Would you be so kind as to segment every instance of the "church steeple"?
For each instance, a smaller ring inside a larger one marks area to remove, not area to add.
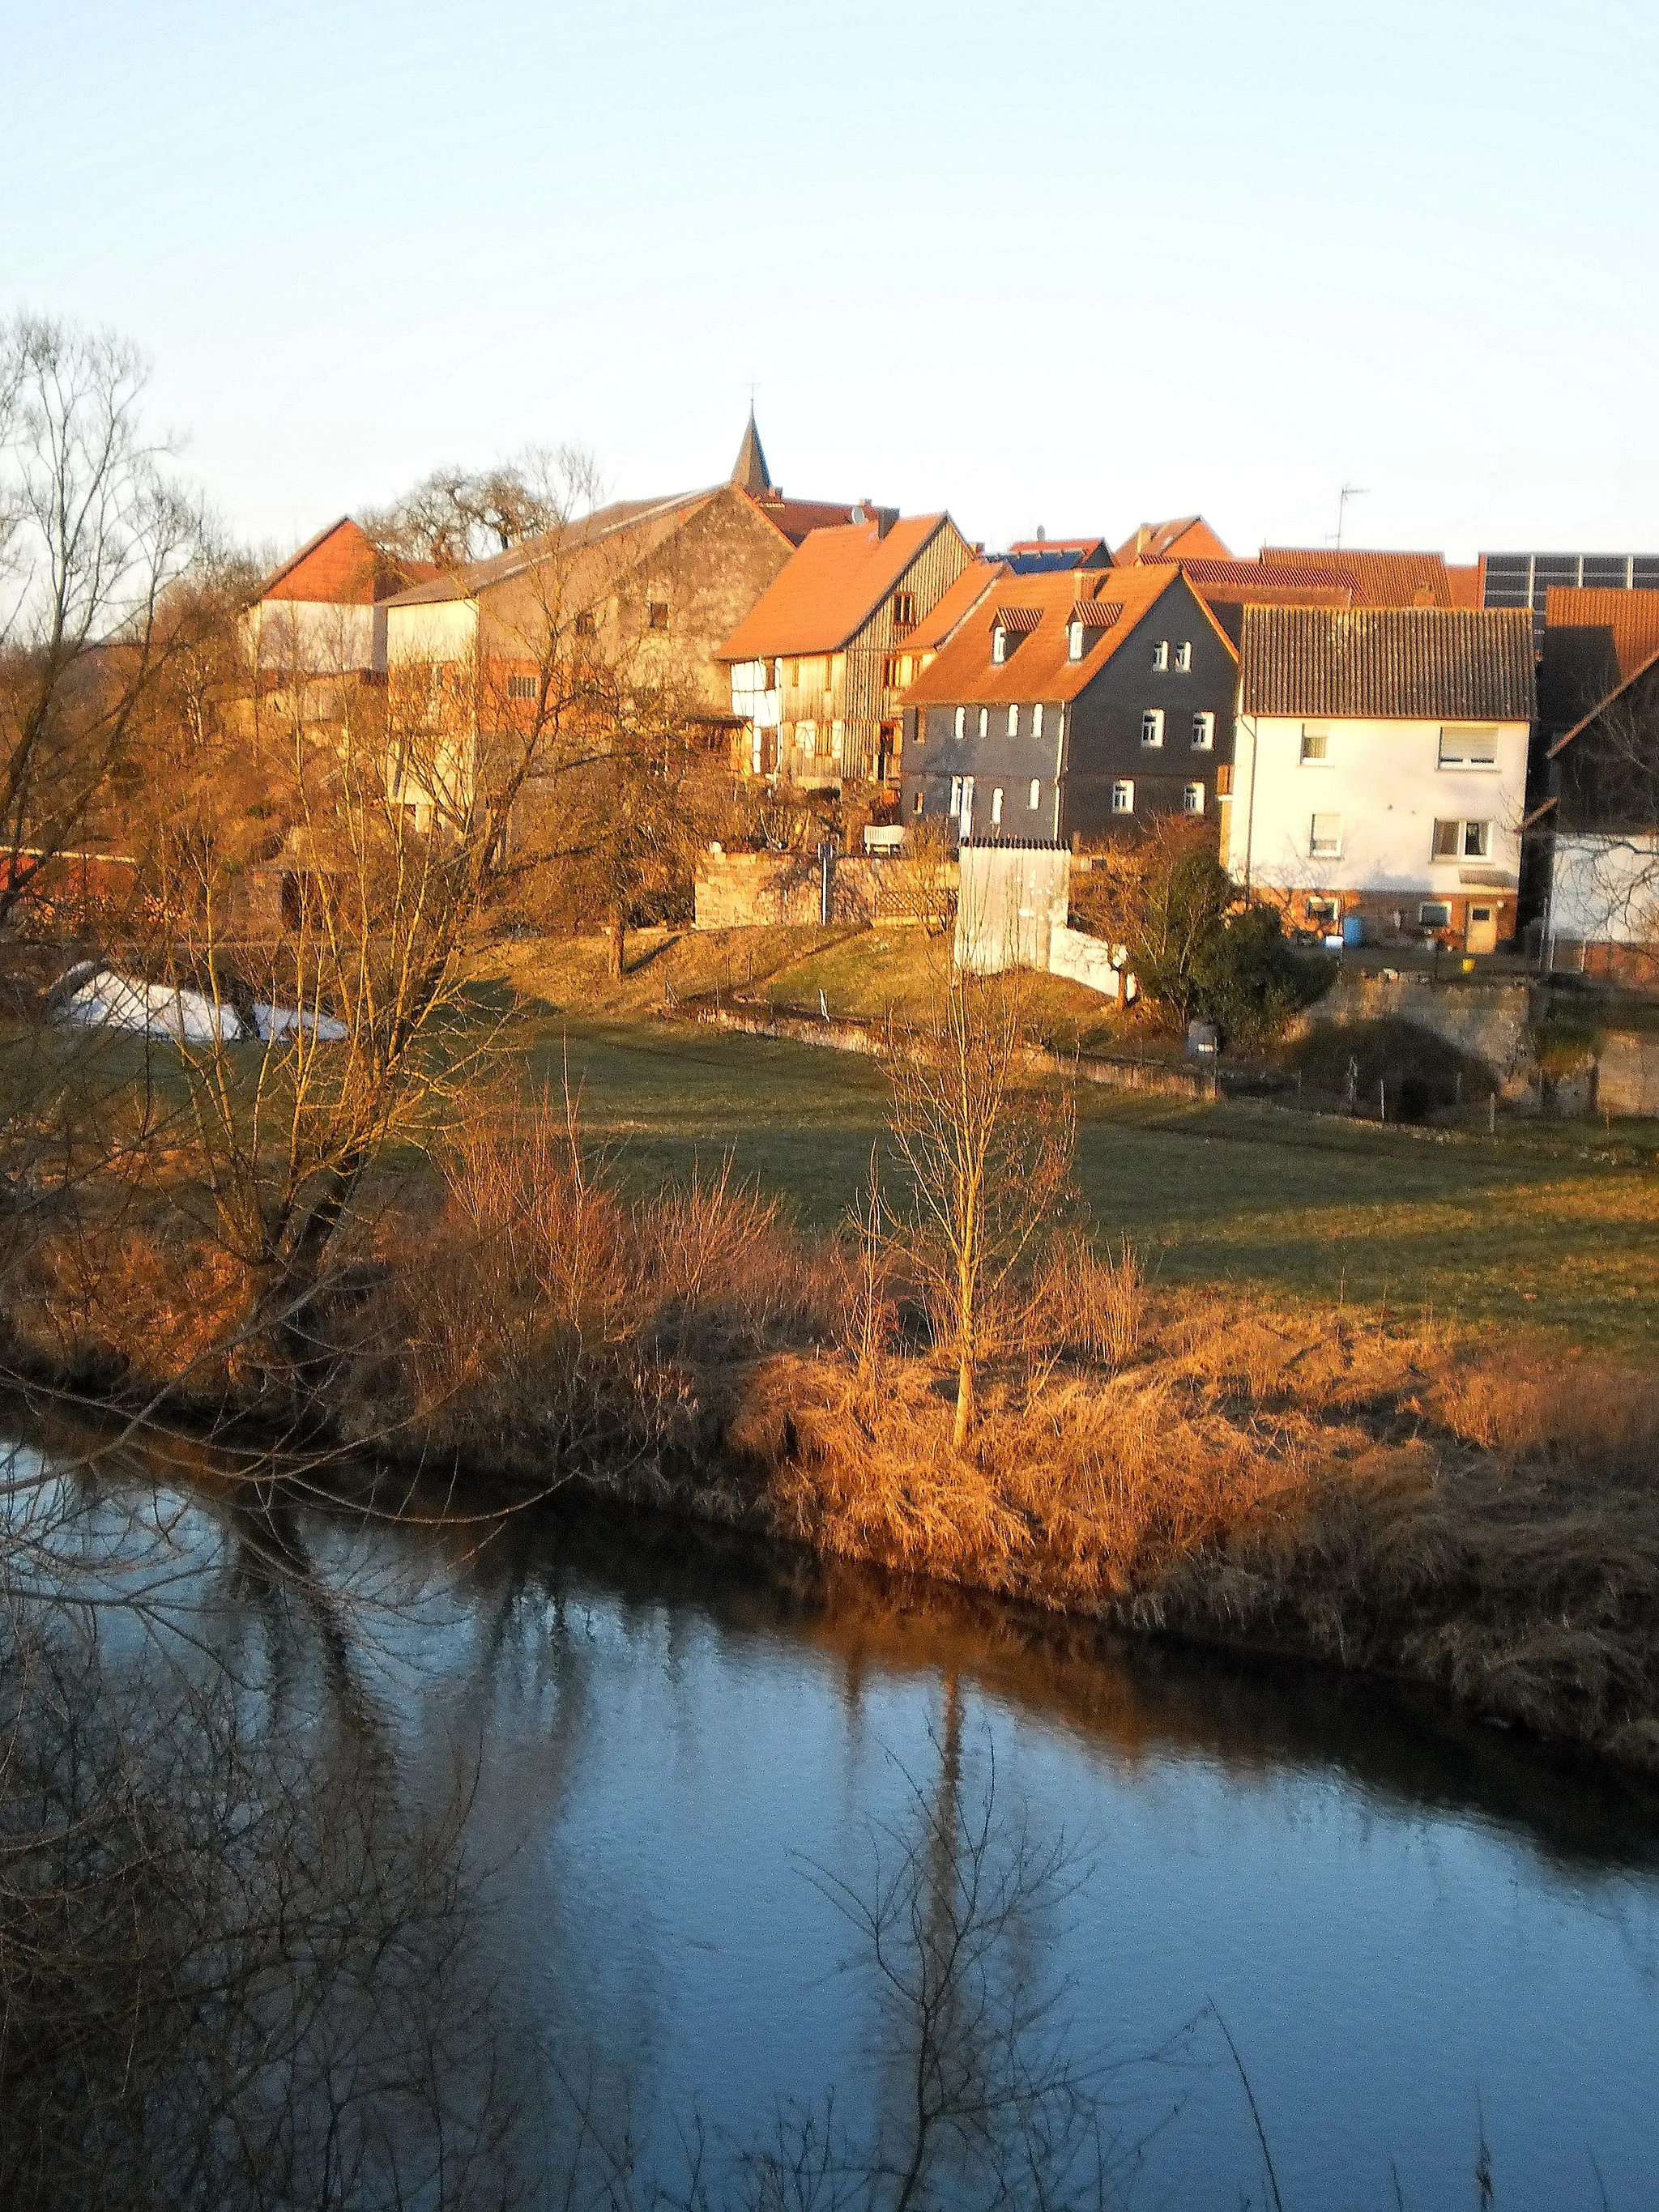
[[[748,422],[730,480],[756,498],[766,497],[773,489],[751,404]]]

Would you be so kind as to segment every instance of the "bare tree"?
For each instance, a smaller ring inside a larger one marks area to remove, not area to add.
[[[1659,945],[1659,678],[1648,671],[1611,697],[1561,750],[1557,766],[1557,793],[1552,831],[1555,850],[1554,929],[1571,936],[1640,947]]]
[[[161,607],[169,586],[186,570],[201,534],[198,518],[162,471],[163,452],[143,427],[143,363],[124,341],[22,316],[0,331],[0,928],[7,927],[53,860],[87,836],[107,781],[165,653]]]
[[[449,465],[436,470],[387,507],[363,518],[366,533],[390,553],[451,569],[529,540],[568,519],[557,492],[550,499],[549,486],[562,478],[592,479],[592,464],[571,450],[551,457],[538,452],[477,471]]]
[[[912,1206],[907,1243],[932,1289],[955,1347],[958,1380],[952,1444],[963,1450],[978,1419],[977,1381],[998,1296],[1046,1227],[1070,1180],[1075,1114],[1065,1093],[1037,1088],[1028,1080],[1024,1013],[1026,988],[1018,971],[984,975],[954,969],[936,988],[933,1018],[921,1036],[893,1057],[890,1065],[892,1128],[908,1176]]]

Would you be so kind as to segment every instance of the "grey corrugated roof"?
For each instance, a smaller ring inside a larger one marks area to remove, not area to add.
[[[398,594],[386,604],[402,606],[469,599],[489,586],[507,580],[556,555],[567,558],[622,532],[668,520],[714,495],[723,486],[663,498],[615,502],[553,532],[527,539],[501,553],[461,567],[452,573]]]
[[[1531,617],[1525,611],[1482,611],[1440,608],[1331,608],[1246,606],[1241,642],[1241,708],[1245,714],[1391,720],[1531,721],[1535,715],[1535,679]]]

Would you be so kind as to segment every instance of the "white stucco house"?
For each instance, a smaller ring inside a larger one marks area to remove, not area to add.
[[[1231,805],[1224,861],[1241,887],[1283,902],[1289,926],[1334,933],[1357,915],[1368,938],[1434,939],[1479,953],[1514,935],[1529,739],[1535,714],[1534,647],[1528,613],[1455,609],[1248,606],[1243,610]]]

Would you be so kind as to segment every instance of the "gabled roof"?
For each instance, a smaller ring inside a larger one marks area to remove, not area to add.
[[[1531,721],[1536,708],[1531,621],[1526,611],[1487,611],[1444,609],[1322,609],[1246,605],[1242,627],[1240,709],[1246,714],[1427,720]]]
[[[1006,562],[981,558],[969,563],[914,629],[901,642],[906,653],[938,652],[962,623],[1010,572]]]
[[[884,532],[877,521],[812,532],[720,650],[720,659],[732,661],[834,651],[844,646],[892,591],[912,563],[951,519],[943,514],[898,521]]]
[[[1082,568],[1103,568],[1112,565],[1113,556],[1103,537],[1060,539],[1047,538],[1012,542],[1003,556],[1016,574],[1035,574]]]
[[[897,508],[883,508],[866,501],[839,502],[802,500],[787,497],[775,489],[756,500],[757,507],[797,547],[815,530],[847,526],[850,523],[874,520],[888,527],[899,518]]]
[[[1231,559],[1230,550],[1200,515],[1194,515],[1140,526],[1135,535],[1116,549],[1114,559],[1119,565],[1174,559]]]
[[[1006,579],[994,596],[988,594],[906,694],[907,704],[1003,704],[1031,701],[1069,701],[1083,690],[1167,592],[1188,592],[1176,566],[1159,564],[1093,572],[1067,572],[1051,576]],[[992,639],[999,616],[1006,618],[1017,606],[1037,614],[1037,625],[1014,645],[1003,663],[994,661]],[[1085,600],[1099,609],[1101,623],[1091,645],[1078,662],[1069,659],[1068,628],[1075,609]],[[1221,628],[1199,599],[1196,611],[1233,651]]]
[[[556,558],[574,564],[580,556],[591,556],[596,587],[606,572],[607,559],[641,560],[707,503],[731,489],[724,485],[659,499],[615,502],[550,532],[539,534],[488,559],[466,564],[397,594],[389,604],[399,607],[475,599],[486,590],[514,580]],[[570,588],[580,595],[577,578],[573,572]]]
[[[1542,656],[1539,672],[1540,710],[1547,728],[1565,729],[1548,747],[1552,758],[1659,660],[1659,591],[1552,587],[1547,592]]]
[[[389,598],[419,578],[437,575],[434,564],[392,559],[349,516],[340,518],[313,536],[266,580],[258,596],[261,600],[298,601],[333,605],[372,605]]]
[[[1442,554],[1436,552],[1403,552],[1326,548],[1262,547],[1259,563],[1285,571],[1298,568],[1316,569],[1323,580],[1334,571],[1352,581],[1357,604],[1380,608],[1404,608],[1419,605],[1448,608],[1459,605],[1475,609],[1479,605],[1479,570],[1450,572]]]

